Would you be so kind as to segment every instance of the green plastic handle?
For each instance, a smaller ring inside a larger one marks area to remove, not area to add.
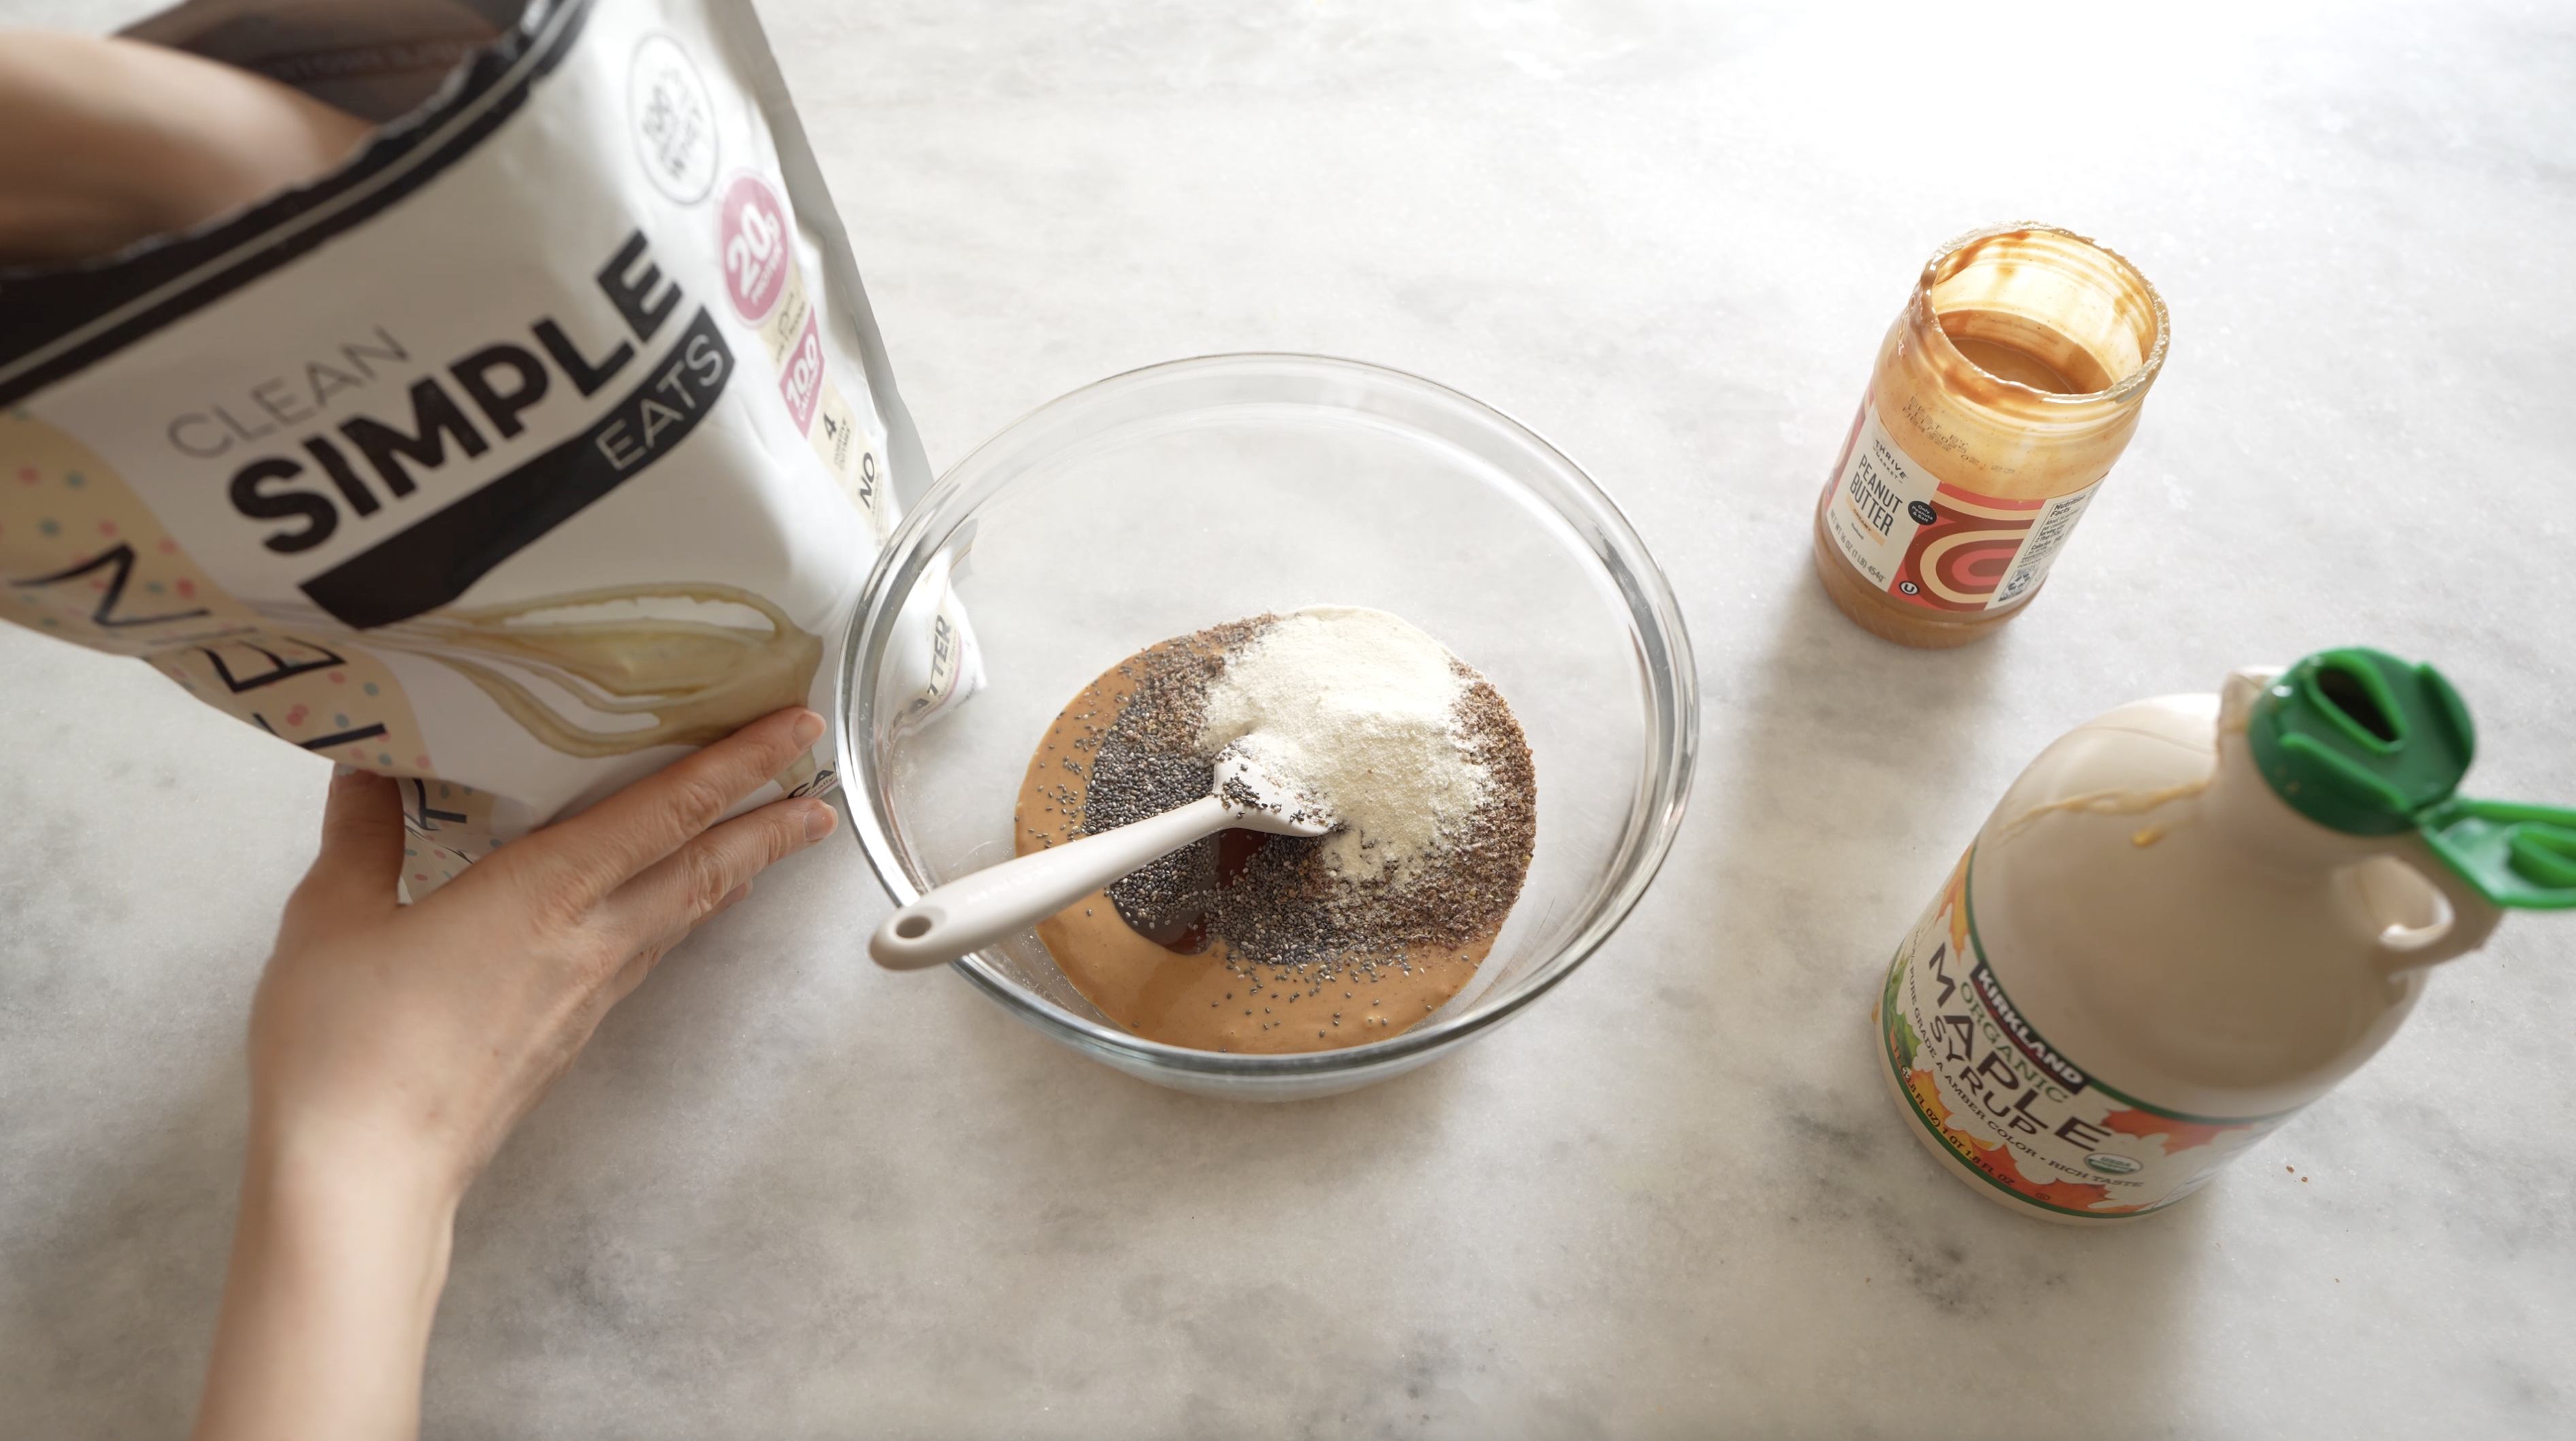
[[[2576,909],[2576,811],[2544,806],[2456,797],[2424,810],[2417,819],[2422,833],[2436,854],[2488,899],[2500,906],[2524,909]]]

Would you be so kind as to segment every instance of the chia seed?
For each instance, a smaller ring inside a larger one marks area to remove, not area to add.
[[[1351,874],[1326,863],[1323,840],[1226,830],[1159,859],[1107,888],[1121,916],[1138,933],[1178,952],[1197,953],[1224,939],[1230,965],[1258,989],[1259,968],[1287,972],[1299,989],[1318,995],[1324,982],[1376,977],[1383,967],[1410,973],[1409,948],[1464,948],[1490,935],[1507,915],[1524,881],[1535,836],[1535,775],[1524,736],[1498,692],[1475,671],[1452,658],[1463,691],[1452,712],[1455,743],[1489,777],[1484,796],[1462,824],[1445,833],[1401,885],[1392,861],[1375,874]],[[1121,670],[1135,687],[1110,726],[1096,734],[1086,795],[1059,797],[1076,834],[1094,834],[1163,813],[1212,793],[1215,757],[1198,750],[1208,688],[1228,660],[1276,621],[1267,614],[1210,628],[1151,648]]]

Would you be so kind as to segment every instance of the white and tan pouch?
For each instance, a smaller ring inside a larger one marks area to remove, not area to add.
[[[205,702],[317,754],[399,778],[415,843],[405,891],[423,896],[482,854],[782,705],[827,704],[843,630],[899,504],[930,483],[840,225],[757,20],[742,0],[197,0],[128,32],[267,74],[382,126],[334,173],[189,231],[84,264],[0,272],[0,618],[148,662]],[[913,660],[924,715],[974,689],[978,663],[953,601]],[[831,733],[757,801],[834,785]]]

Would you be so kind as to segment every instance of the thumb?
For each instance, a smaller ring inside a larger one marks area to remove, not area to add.
[[[398,784],[389,778],[345,766],[335,773],[327,794],[319,853],[290,905],[299,908],[321,907],[363,913],[390,911],[396,904],[396,884],[401,867],[405,837]]]

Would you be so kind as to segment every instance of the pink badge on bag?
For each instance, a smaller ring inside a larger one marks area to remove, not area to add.
[[[817,324],[809,314],[805,327],[785,360],[780,378],[780,389],[799,432],[809,431],[820,394],[825,364]]]
[[[763,179],[748,174],[737,177],[726,189],[719,208],[720,257],[729,299],[735,311],[747,323],[757,324],[777,305],[785,286],[789,263],[788,228],[782,204]]]

